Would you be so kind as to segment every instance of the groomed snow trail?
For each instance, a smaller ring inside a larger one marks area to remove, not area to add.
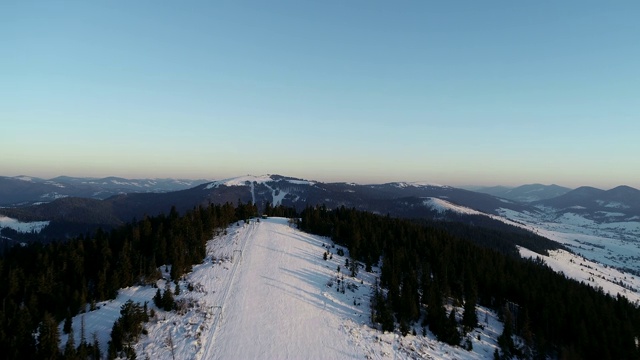
[[[180,309],[168,312],[156,307],[152,299],[158,288],[164,289],[170,280],[168,267],[161,267],[163,277],[153,286],[134,286],[121,290],[117,299],[99,303],[96,310],[77,315],[73,320],[76,343],[80,342],[82,321],[86,319],[85,334],[98,335],[102,350],[106,354],[110,331],[122,305],[129,299],[142,304],[146,301],[155,314],[144,326],[146,331],[134,346],[138,358],[165,360],[178,359],[373,359],[489,359],[497,347],[496,337],[503,331],[496,314],[478,308],[479,319],[484,319],[483,329],[475,329],[469,337],[473,344],[473,353],[438,342],[433,336],[409,335],[402,337],[396,332],[381,332],[371,327],[369,306],[372,290],[380,271],[375,265],[372,272],[364,272],[361,265],[357,278],[344,274],[347,257],[339,254],[348,250],[332,243],[329,239],[303,233],[291,227],[286,219],[272,218],[259,222],[255,220],[231,225],[207,243],[207,257],[179,282],[181,293],[176,296]],[[67,339],[60,326],[62,351]],[[423,330],[416,324],[414,330],[420,334]],[[322,260],[325,252],[329,255],[327,260]],[[462,309],[456,312],[461,317]]]
[[[241,243],[241,249],[234,249],[232,257],[233,261],[232,270],[229,281],[226,283],[220,303],[212,306],[217,306],[213,312],[214,319],[209,338],[205,345],[201,359],[208,359],[212,358],[211,352],[215,341],[216,335],[221,319],[223,318],[231,287],[233,286],[237,271],[242,261],[242,254],[244,253],[248,240],[251,239],[255,231],[256,223],[251,223],[249,226],[249,230],[243,233],[242,240],[238,241]],[[236,239],[235,245],[240,245]]]
[[[343,331],[344,319],[359,315],[357,309],[333,300],[331,295],[325,291],[327,281],[332,271],[322,259],[322,240],[295,230],[288,226],[286,219],[269,219],[252,225],[242,234],[243,250],[241,263],[235,260],[231,281],[223,296],[222,315],[219,324],[214,324],[200,359],[327,359],[364,358],[365,354],[350,341],[350,336]]]

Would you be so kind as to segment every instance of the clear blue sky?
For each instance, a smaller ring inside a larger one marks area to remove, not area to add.
[[[218,178],[249,174],[275,173],[326,181],[382,182],[387,181],[430,181],[453,185],[490,184],[556,183],[567,186],[590,185],[606,188],[621,184],[640,186],[640,1],[618,1],[220,1],[2,1],[0,5],[0,175],[165,177]]]

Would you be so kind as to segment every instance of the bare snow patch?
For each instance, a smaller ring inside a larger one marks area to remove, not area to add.
[[[4,216],[0,215],[0,228],[10,228],[20,233],[29,233],[34,232],[38,233],[47,226],[51,223],[48,221],[24,222],[20,222],[19,220]]]
[[[465,207],[457,205],[445,200],[437,198],[426,198],[423,203],[426,206],[440,213],[445,213],[443,212],[450,211],[456,213],[468,215],[485,215],[485,214],[475,210]]]
[[[627,214],[616,212],[611,212],[601,211],[597,211],[596,213],[603,216],[608,217],[622,217],[626,215]]]

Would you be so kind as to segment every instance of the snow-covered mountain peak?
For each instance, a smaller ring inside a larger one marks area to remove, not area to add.
[[[443,185],[434,183],[426,182],[395,182],[390,184],[399,188],[416,187],[438,187],[447,188],[448,186]]]
[[[34,178],[27,176],[22,175],[20,176],[14,177],[15,179],[27,182],[33,182],[34,180]]]
[[[230,178],[214,181],[207,185],[204,189],[209,189],[216,188],[222,185],[229,187],[236,186],[247,186],[253,184],[263,184],[271,182],[281,181],[285,181],[293,184],[304,185],[308,185],[312,186],[316,183],[311,181],[300,179],[292,178],[276,175],[267,174],[265,175],[256,176],[254,175],[248,175]]]

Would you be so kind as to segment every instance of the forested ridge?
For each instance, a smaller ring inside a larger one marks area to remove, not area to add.
[[[171,277],[175,280],[190,270],[192,265],[201,262],[206,255],[206,243],[216,230],[223,229],[236,221],[258,215],[256,206],[250,203],[237,205],[227,204],[195,208],[182,216],[174,208],[166,215],[145,218],[106,232],[99,229],[95,234],[78,237],[67,241],[13,247],[0,258],[0,296],[2,303],[0,310],[0,352],[5,359],[98,358],[97,344],[91,342],[90,334],[85,334],[87,342],[77,345],[77,350],[61,353],[58,348],[59,337],[58,325],[63,319],[72,317],[85,309],[88,303],[92,308],[96,302],[114,298],[120,288],[143,283],[151,283],[160,277],[158,267],[167,264],[171,265]]]
[[[640,310],[622,297],[612,298],[601,291],[568,279],[546,267],[540,261],[519,259],[511,242],[537,244],[541,238],[524,233],[507,233],[498,230],[443,222],[437,223],[403,220],[342,208],[331,210],[320,206],[306,208],[301,215],[300,230],[330,237],[349,248],[351,258],[363,263],[366,271],[382,259],[380,286],[374,295],[373,320],[386,330],[397,329],[405,334],[412,323],[430,329],[441,341],[464,345],[464,334],[479,324],[475,311],[476,303],[496,310],[505,322],[505,333],[499,340],[502,357],[541,358],[548,356],[562,358],[634,359],[640,358],[636,340],[640,334]],[[227,204],[195,208],[181,216],[174,208],[166,215],[147,217],[110,231],[101,231],[62,242],[13,247],[0,258],[0,299],[0,351],[6,359],[49,358],[99,358],[98,346],[87,333],[82,343],[68,345],[64,351],[59,350],[58,324],[100,301],[113,298],[120,288],[142,283],[153,283],[159,276],[158,267],[170,263],[172,279],[180,277],[206,256],[206,241],[233,222],[257,215],[258,209],[252,203],[235,205]],[[266,204],[264,213],[271,216],[298,217],[294,209]],[[457,317],[447,311],[446,304],[457,305],[461,312]],[[525,344],[514,344],[510,334],[518,334]],[[543,243],[536,251],[543,253],[554,243]]]
[[[382,289],[376,292],[373,317],[386,331],[398,327],[404,332],[410,324],[419,323],[427,327],[443,341],[458,345],[466,330],[478,325],[474,310],[476,303],[497,310],[505,321],[505,333],[499,340],[502,351],[497,357],[543,358],[547,356],[572,359],[640,359],[637,341],[640,331],[640,309],[622,296],[612,297],[585,284],[579,283],[553,271],[538,260],[526,260],[476,244],[452,235],[447,226],[433,226],[342,208],[331,210],[321,207],[306,207],[301,216],[300,228],[305,231],[331,237],[338,243],[347,246],[353,259],[363,262],[367,268],[382,258],[380,285]],[[455,317],[447,313],[444,303],[464,304],[463,324],[458,324]],[[511,334],[519,335],[525,345],[517,346],[511,339]]]

